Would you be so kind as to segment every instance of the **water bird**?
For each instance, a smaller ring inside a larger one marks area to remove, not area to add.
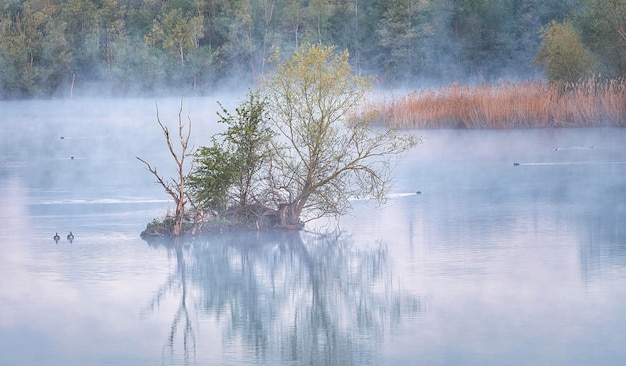
[[[74,156],[71,156],[71,160],[74,160]]]
[[[74,239],[74,236],[72,232],[70,231],[71,232],[67,235],[67,239],[71,241]]]
[[[594,149],[594,145],[589,145],[591,146],[572,146],[558,147],[554,149],[554,151],[569,150],[575,150],[590,149]]]
[[[417,193],[418,195],[422,193],[421,191],[416,191],[416,195]]]
[[[59,237],[58,232],[56,232],[53,238],[54,240],[58,242],[60,239],[60,235]]]

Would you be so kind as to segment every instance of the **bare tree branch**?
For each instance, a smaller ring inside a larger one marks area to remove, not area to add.
[[[189,141],[191,134],[191,120],[189,116],[187,126],[183,121],[182,117],[183,105],[183,101],[181,98],[180,108],[178,114],[178,138],[181,148],[178,154],[175,148],[168,127],[163,124],[160,117],[158,105],[155,102],[157,121],[165,138],[168,149],[177,166],[177,177],[171,177],[167,180],[158,173],[156,168],[140,157],[135,157],[147,167],[145,168],[156,177],[157,181],[173,199],[175,203],[176,207],[173,232],[175,236],[182,234],[185,209],[185,205],[190,199],[186,191],[186,181],[188,173],[185,170],[186,157],[192,154],[188,152],[189,146]],[[193,160],[192,163],[189,169],[193,169]],[[185,126],[188,127],[185,133]]]

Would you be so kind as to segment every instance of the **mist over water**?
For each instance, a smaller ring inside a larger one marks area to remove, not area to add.
[[[378,208],[365,201],[354,201],[354,211],[340,220],[341,234],[281,233],[224,234],[212,237],[187,239],[177,245],[169,241],[145,242],[138,235],[152,218],[164,215],[172,203],[135,156],[146,159],[167,175],[173,167],[156,120],[155,99],[74,100],[0,102],[0,219],[3,223],[0,268],[0,364],[31,365],[130,365],[243,364],[500,365],[504,364],[619,365],[625,357],[626,289],[626,174],[625,129],[444,130],[417,131],[425,140],[402,160],[396,169],[394,191],[386,205]],[[208,142],[210,134],[218,130],[215,98],[185,98],[183,117],[191,116],[196,147]],[[156,100],[163,123],[176,127],[180,98]],[[312,231],[336,227],[322,219],[309,225]],[[72,243],[65,238],[70,230],[76,235]],[[220,100],[229,108],[238,100]]]

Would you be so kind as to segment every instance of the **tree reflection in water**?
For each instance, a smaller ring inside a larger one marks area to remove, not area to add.
[[[183,350],[183,360],[185,365],[194,363],[196,352],[196,339],[190,314],[187,308],[188,287],[187,282],[186,262],[184,256],[184,242],[182,238],[178,237],[167,240],[155,240],[150,242],[150,246],[165,246],[169,249],[173,250],[176,256],[177,270],[169,276],[165,282],[158,290],[152,300],[149,308],[153,311],[157,311],[161,304],[170,293],[180,296],[180,301],[169,331],[167,340],[163,348],[163,359],[167,357],[173,360],[178,342],[180,342]],[[182,340],[178,339],[179,330],[182,326]]]
[[[189,239],[184,243],[167,243],[176,253],[178,271],[160,288],[153,301],[153,309],[169,292],[181,295],[180,306],[174,318],[166,346],[173,358],[176,347],[182,347],[185,363],[195,358],[196,346],[195,334],[187,304],[193,302],[191,309],[199,311],[197,317],[212,316],[222,327],[222,346],[241,345],[262,362],[267,361],[303,364],[360,364],[377,363],[378,353],[385,333],[393,330],[405,316],[418,315],[422,310],[422,302],[418,296],[395,288],[387,256],[387,249],[382,243],[374,249],[357,249],[344,234],[318,235],[301,232],[225,234]],[[198,348],[204,347],[200,341]]]

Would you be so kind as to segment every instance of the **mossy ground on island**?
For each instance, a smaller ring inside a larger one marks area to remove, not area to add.
[[[145,238],[158,237],[173,236],[174,223],[175,221],[174,217],[170,215],[166,215],[163,219],[159,219],[155,218],[150,222],[147,225],[145,230],[141,232],[140,236],[145,239]],[[185,223],[188,224],[188,222]]]
[[[280,210],[274,210],[257,204],[244,207],[234,207],[218,217],[214,216],[209,218],[193,217],[186,215],[183,220],[182,235],[194,235],[230,231],[254,231],[283,230],[288,231],[304,229],[304,223],[302,222],[290,225],[281,225],[280,214]],[[174,236],[175,218],[173,214],[166,214],[165,218],[159,219],[155,218],[147,224],[146,229],[141,232],[140,236],[145,239],[159,237],[165,237]]]

